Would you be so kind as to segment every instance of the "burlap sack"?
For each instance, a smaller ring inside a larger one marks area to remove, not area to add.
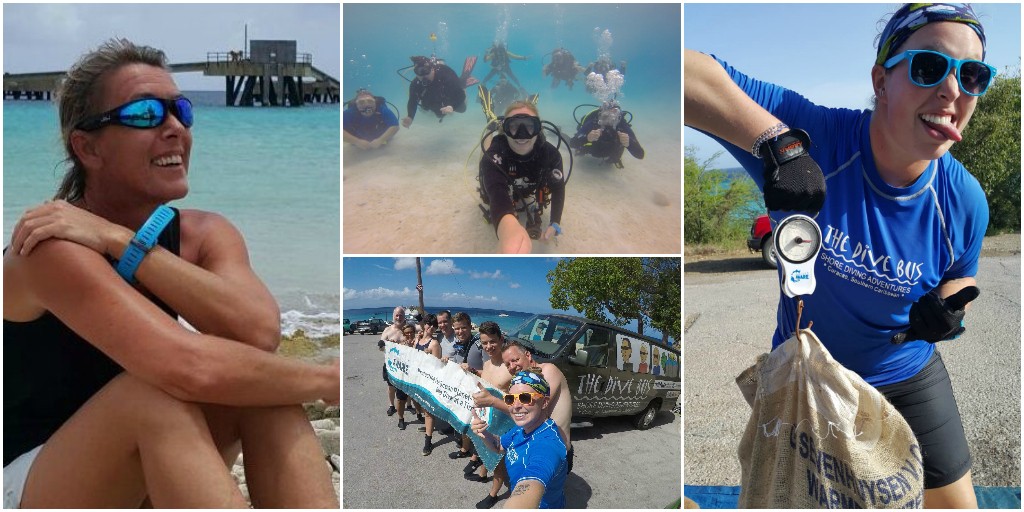
[[[924,489],[920,450],[914,435],[906,421],[880,393],[856,374],[836,362],[812,332],[804,330],[759,359],[735,380],[753,410],[738,449],[741,468],[741,489],[738,506],[742,508],[921,508]]]

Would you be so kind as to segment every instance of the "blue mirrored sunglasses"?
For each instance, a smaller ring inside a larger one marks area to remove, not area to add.
[[[168,112],[172,113],[187,129],[193,125],[193,113],[191,101],[182,95],[173,99],[151,98],[143,98],[132,101],[103,113],[88,118],[77,125],[76,129],[87,131],[92,131],[110,125],[117,125],[140,129],[149,129],[158,127],[166,121]]]
[[[996,68],[981,61],[970,59],[958,60],[940,52],[929,50],[909,50],[888,59],[882,66],[888,70],[904,60],[909,60],[908,73],[911,82],[920,87],[933,87],[945,80],[949,73],[954,70],[960,89],[965,93],[972,96],[979,96],[985,94],[997,72]]]

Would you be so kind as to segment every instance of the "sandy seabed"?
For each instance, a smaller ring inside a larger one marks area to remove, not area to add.
[[[345,143],[343,150],[343,246],[345,254],[448,254],[497,252],[497,241],[493,226],[486,222],[478,206],[477,177],[480,155],[479,142],[484,124],[483,116],[471,97],[467,112],[446,117],[440,124],[432,113],[420,111],[409,129],[401,128],[389,144],[378,150],[363,151]],[[533,254],[678,254],[681,250],[681,142],[678,113],[634,111],[633,128],[647,155],[641,161],[624,152],[622,170],[590,156],[576,157],[566,196],[561,225],[564,231],[557,244],[533,241]],[[554,121],[568,141],[576,131],[570,108],[559,108],[554,118],[547,117],[543,100],[540,105],[542,119]],[[568,153],[563,149],[563,159],[568,166]],[[403,100],[399,107],[405,116]]]

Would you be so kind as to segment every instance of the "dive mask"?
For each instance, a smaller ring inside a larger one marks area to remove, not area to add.
[[[508,137],[518,140],[529,139],[539,135],[541,128],[541,122],[538,117],[526,114],[517,114],[510,117],[505,117],[502,122],[502,132]]]
[[[611,109],[601,110],[598,117],[598,124],[601,126],[611,128],[615,128],[620,120],[621,114],[620,110],[616,107]]]

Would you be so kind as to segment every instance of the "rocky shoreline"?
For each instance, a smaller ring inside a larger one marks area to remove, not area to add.
[[[321,401],[302,404],[307,416],[324,453],[324,462],[330,470],[333,485],[340,502],[340,407],[329,405]],[[289,336],[282,336],[281,344],[278,350],[279,354],[321,364],[329,363],[340,356],[340,335],[333,335],[322,338],[309,338],[303,331],[299,330]],[[243,465],[244,453],[237,458],[232,467],[231,472],[246,500],[250,501]]]

